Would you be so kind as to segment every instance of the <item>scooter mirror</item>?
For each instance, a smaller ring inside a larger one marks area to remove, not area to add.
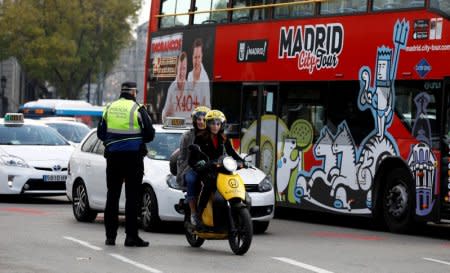
[[[252,155],[257,153],[258,151],[259,153],[259,146],[254,146],[250,148],[248,154],[248,155]]]

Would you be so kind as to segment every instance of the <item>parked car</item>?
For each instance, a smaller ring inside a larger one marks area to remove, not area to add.
[[[188,128],[173,127],[154,125],[156,131],[154,140],[147,144],[148,153],[144,160],[144,174],[142,186],[142,201],[141,220],[143,229],[147,231],[158,230],[162,221],[183,221],[184,217],[178,206],[179,200],[184,198],[183,189],[177,184],[175,176],[171,174],[169,164],[170,157],[175,150],[179,148],[181,136]],[[103,212],[106,204],[106,161],[103,155],[104,147],[102,143],[97,137],[95,128],[87,136],[75,150],[70,158],[68,178],[66,182],[66,192],[68,197],[72,202],[74,216],[79,221],[93,221],[99,212]],[[252,206],[251,211],[256,231],[263,232],[267,229],[269,222],[273,217],[274,209],[274,193],[271,183],[261,170],[243,169],[239,171],[244,180],[248,192],[252,200]],[[123,214],[125,210],[125,195],[122,191],[119,207],[119,212]]]
[[[63,119],[51,117],[52,118],[44,118],[40,119],[43,123],[55,129],[63,136],[69,141],[76,144],[80,143],[83,139],[91,130],[88,126],[81,122]]]
[[[70,145],[66,139],[53,129],[39,122],[32,120],[24,119],[23,114],[17,113],[10,113],[5,115],[5,119],[0,119],[0,182],[0,194],[23,194],[46,195],[65,195],[65,181],[67,177],[67,170],[69,159],[74,148]]]

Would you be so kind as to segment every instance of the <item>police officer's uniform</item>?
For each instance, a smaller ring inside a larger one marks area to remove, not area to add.
[[[104,110],[102,120],[99,124],[97,132],[99,139],[103,140],[105,147],[105,156],[107,160],[107,199],[104,220],[106,232],[106,239],[105,243],[108,245],[114,245],[118,227],[118,213],[119,201],[123,182],[125,182],[126,204],[125,212],[126,220],[126,235],[125,246],[148,246],[148,243],[139,238],[138,233],[137,213],[139,201],[141,197],[140,192],[144,172],[143,159],[147,152],[145,143],[154,139],[154,130],[151,120],[145,108],[137,103],[134,96],[129,92],[136,90],[136,84],[132,82],[127,82],[122,85],[122,91],[119,99],[107,106]]]

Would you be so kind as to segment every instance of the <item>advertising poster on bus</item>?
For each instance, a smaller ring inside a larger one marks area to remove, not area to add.
[[[159,121],[164,121],[166,117],[184,117],[188,123],[191,122],[190,117],[191,112],[198,106],[204,106],[211,107],[211,84],[213,64],[214,48],[215,28],[205,27],[201,32],[186,30],[182,32],[163,32],[151,38],[151,51],[149,63],[149,72],[150,78],[148,90],[149,90],[149,103],[151,104],[152,112],[156,114],[155,118]]]

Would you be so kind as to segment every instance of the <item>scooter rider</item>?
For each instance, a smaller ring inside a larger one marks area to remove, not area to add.
[[[201,151],[208,156],[209,160],[213,161],[218,159],[225,154],[231,156],[239,163],[241,167],[244,165],[244,161],[236,152],[233,148],[231,143],[224,133],[224,129],[226,118],[222,112],[218,110],[211,110],[205,115],[206,127],[207,129],[199,133],[193,143],[199,145]],[[199,199],[196,218],[201,219],[201,215],[206,206],[212,192],[214,192],[216,185],[215,181],[217,176],[216,172],[210,168],[205,160],[199,160],[199,158],[196,154],[192,153],[189,159],[189,164],[198,172],[203,183],[203,187]]]
[[[186,201],[187,199],[191,212],[191,223],[196,226],[200,223],[197,217],[197,197],[200,189],[199,185],[198,174],[188,165],[189,153],[189,145],[193,144],[196,137],[200,132],[204,131],[206,127],[205,118],[206,113],[211,110],[205,106],[199,106],[194,109],[191,115],[192,118],[193,128],[183,134],[180,144],[180,152],[177,161],[177,181],[179,185],[185,185],[187,189]]]

